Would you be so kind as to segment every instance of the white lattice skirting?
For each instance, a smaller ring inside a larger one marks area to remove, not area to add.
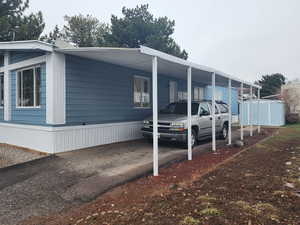
[[[141,138],[141,134],[140,130],[143,122],[137,121],[135,122],[114,123],[106,124],[78,126],[52,127],[24,125],[4,123],[0,123],[0,142],[3,143],[19,146],[48,153],[57,153],[95,146],[100,145],[132,140]]]

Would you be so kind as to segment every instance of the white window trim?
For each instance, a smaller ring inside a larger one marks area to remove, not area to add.
[[[36,91],[35,93],[36,87],[36,68],[40,68],[41,71],[41,65],[34,65],[36,66],[32,66],[24,68],[17,70],[16,71],[16,109],[40,109],[41,107],[41,105],[36,106]],[[30,70],[32,69],[33,71],[34,80],[33,78],[34,86],[33,85],[34,94],[34,106],[19,106],[19,102],[18,98],[19,94],[18,84],[19,82],[19,78],[18,74],[19,72],[23,73],[24,70]],[[41,77],[40,78],[41,80]]]
[[[147,80],[149,85],[148,90],[149,88],[149,106],[145,107],[146,106],[136,106],[134,105],[134,109],[151,109],[151,86],[152,88],[151,82],[149,77],[142,76],[136,75],[134,75],[133,82],[133,97],[134,95],[134,81],[137,77],[139,79]],[[135,104],[134,100],[134,96],[133,98],[133,105],[134,103]]]
[[[177,93],[178,97],[178,101],[187,101],[188,97],[188,95],[187,91],[178,91]]]

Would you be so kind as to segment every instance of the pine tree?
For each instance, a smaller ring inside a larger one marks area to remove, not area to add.
[[[29,0],[0,0],[0,42],[2,41],[34,40],[38,39],[44,29],[45,25],[41,11],[35,14],[31,13],[30,15],[24,15],[24,11],[29,7]]]

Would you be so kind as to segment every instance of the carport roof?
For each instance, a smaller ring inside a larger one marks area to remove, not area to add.
[[[32,41],[24,41],[2,42],[0,44],[0,51],[19,50],[27,51],[38,50],[46,51],[50,52],[55,51],[67,54],[91,59],[127,67],[148,72],[152,72],[152,57],[158,57],[158,73],[167,75],[183,79],[186,79],[187,75],[187,68],[192,67],[192,80],[208,85],[211,85],[212,77],[212,73],[215,72],[216,76],[216,85],[228,87],[228,79],[232,79],[232,87],[240,87],[241,82],[246,87],[250,87],[261,88],[261,87],[252,83],[230,75],[212,68],[194,63],[144,46],[140,46],[139,48],[104,48],[96,47],[62,48],[43,42],[34,40]]]
[[[37,50],[41,51],[52,52],[54,48],[55,47],[51,44],[44,42],[36,40],[28,40],[24,41],[16,41],[4,42],[0,42],[0,52],[3,51],[12,51],[16,50],[29,51],[33,51]]]
[[[240,87],[240,83],[244,83],[245,87],[250,86],[261,88],[259,86],[249,82],[232,76],[225,73],[206,66],[204,66],[155,50],[141,45],[140,48],[102,48],[96,47],[74,48],[55,49],[57,50],[55,51],[67,54],[91,59],[105,62],[139,70],[150,72],[152,71],[152,57],[158,57],[158,73],[176,77],[182,79],[186,79],[188,66],[192,68],[192,77],[193,81],[197,81],[207,85],[211,85],[212,73],[216,72],[216,84],[220,86],[228,86],[228,79],[232,79],[232,87]]]

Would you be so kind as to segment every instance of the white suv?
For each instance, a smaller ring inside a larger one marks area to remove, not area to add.
[[[165,109],[161,110],[158,116],[158,134],[159,139],[187,143],[187,101],[179,101],[181,102],[170,103]],[[198,140],[207,138],[212,135],[212,120],[211,111],[212,105],[211,101],[201,101],[199,102],[192,102],[192,145],[194,146]],[[228,134],[228,126],[229,120],[228,107],[226,103],[220,101],[216,101],[216,108],[215,112],[216,116],[216,131],[220,138],[226,139]],[[153,129],[152,122],[153,124],[152,117],[144,120],[144,124],[142,130],[143,136],[151,140],[153,136]]]

